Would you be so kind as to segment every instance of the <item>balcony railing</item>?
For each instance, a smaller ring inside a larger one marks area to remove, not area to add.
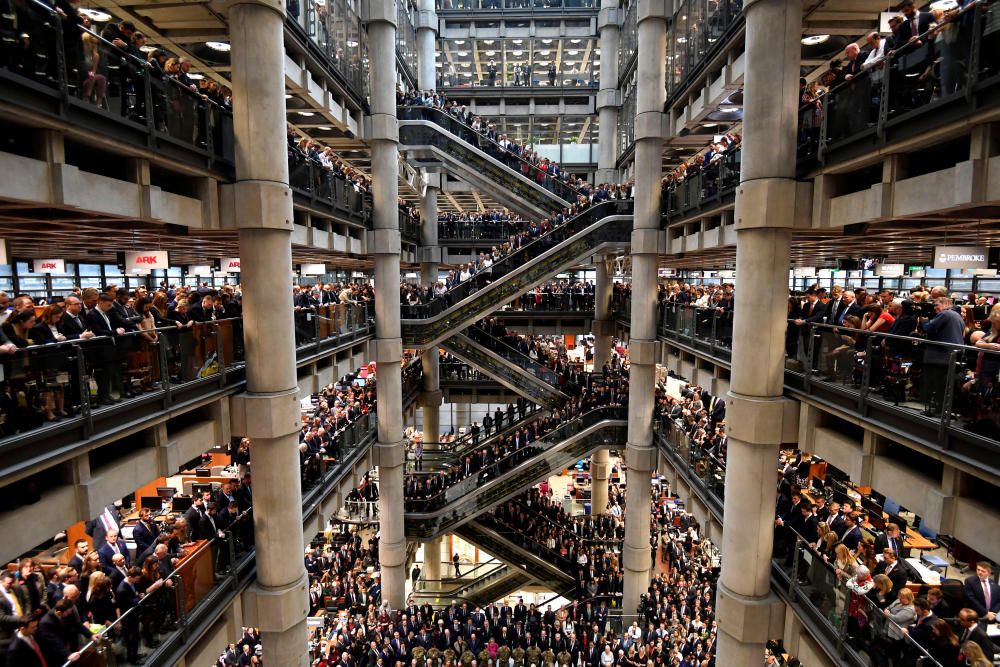
[[[436,0],[436,11],[485,11],[489,12],[488,16],[493,17],[507,13],[521,15],[528,13],[544,12],[546,15],[556,13],[577,13],[581,10],[591,10],[598,9],[600,3],[596,0]]]
[[[701,167],[697,174],[689,175],[683,182],[673,184],[663,189],[661,200],[661,212],[667,221],[681,218],[691,213],[714,205],[718,205],[735,200],[735,192],[740,180],[741,150],[736,149],[721,156],[718,160]]]
[[[244,378],[243,320],[225,319],[196,324],[191,327],[163,327],[151,331],[130,332],[115,338],[101,337],[25,347],[0,359],[0,369],[7,400],[0,411],[0,450],[4,457],[3,474],[28,465],[44,454],[43,450],[65,452],[85,440],[146,420],[153,413],[180,407],[216,393],[233,391]],[[354,305],[339,304],[296,313],[296,346],[300,363],[367,337],[375,331],[370,304]],[[109,393],[120,389],[118,399]]]
[[[0,20],[11,25],[11,37],[0,50],[0,82],[4,98],[30,107],[35,111],[96,132],[114,134],[115,138],[146,149],[154,148],[170,156],[230,170],[234,162],[232,112],[164,73],[157,64],[134,57],[91,31],[61,17],[57,10],[36,0],[26,0],[15,4]]]
[[[1000,351],[987,344],[976,347],[935,342],[919,336],[900,336],[820,323],[797,326],[791,321],[785,341],[786,357],[785,385],[788,390],[801,393],[866,419],[876,420],[881,427],[891,429],[950,455],[955,456],[997,473],[1000,449],[1000,406],[992,400],[994,386],[1000,373]],[[733,310],[661,303],[658,319],[658,336],[725,364],[731,363]],[[620,294],[612,303],[618,317],[627,319],[630,305]]]
[[[329,208],[367,227],[370,223],[372,212],[371,194],[364,192],[359,192],[350,181],[330,170],[293,147],[288,147],[289,183],[294,194],[298,195],[300,201]]]
[[[330,70],[340,78],[347,89],[363,101],[368,97],[368,36],[358,13],[360,3],[350,0],[292,0],[286,4],[287,12],[286,25],[307,38],[308,42],[325,58]]]

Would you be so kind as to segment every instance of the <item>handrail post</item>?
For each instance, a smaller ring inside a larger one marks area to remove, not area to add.
[[[161,387],[164,391],[164,397],[163,402],[165,406],[170,406],[172,399],[172,394],[167,346],[162,342],[157,346],[160,365],[160,379]]]
[[[177,620],[182,638],[186,641],[189,635],[189,631],[186,606],[186,597],[183,578],[177,574],[171,575],[175,583],[176,592]]]
[[[862,374],[862,379],[858,401],[858,408],[859,414],[864,418],[866,411],[867,397],[869,392],[871,379],[871,371],[874,360],[875,337],[869,336],[866,341],[865,348],[865,357]]]
[[[81,411],[84,422],[84,433],[89,438],[94,432],[92,417],[92,409],[90,401],[90,389],[87,380],[86,365],[82,345],[77,344],[72,346],[76,349],[77,380],[80,394],[81,406]]]
[[[798,595],[798,585],[799,553],[801,538],[796,535],[792,556],[793,560],[790,580],[789,585],[789,600],[794,603]]]
[[[938,440],[943,447],[947,448],[946,432],[951,421],[951,414],[954,397],[955,379],[954,373],[957,369],[957,364],[959,356],[959,350],[953,349],[949,355],[948,363],[947,367],[948,371],[947,379],[945,385],[941,408],[942,412],[938,428]]]
[[[226,383],[226,364],[222,342],[221,329],[221,325],[216,321],[214,325],[214,334],[216,341],[216,354],[219,367],[219,387],[225,387]]]

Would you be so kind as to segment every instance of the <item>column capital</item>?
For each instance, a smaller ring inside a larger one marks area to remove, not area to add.
[[[729,402],[727,409],[727,431],[730,437],[741,442],[754,445],[775,446],[783,442],[783,431],[786,409],[791,400],[784,397],[756,397],[737,394],[731,391],[727,395]]]
[[[430,30],[436,34],[438,33],[438,18],[435,9],[420,9],[417,15],[416,30]]]
[[[644,0],[638,4],[636,20],[638,24],[648,20],[660,20],[665,22],[672,13],[672,4],[671,0]]]
[[[232,396],[230,400],[230,422],[233,433],[255,439],[273,439],[297,433],[300,427],[300,413],[297,387],[282,392],[264,393],[252,393],[248,392]]]
[[[629,340],[629,360],[631,364],[644,365],[654,365],[659,357],[660,346],[660,342],[655,340],[644,340],[633,338]]]
[[[234,226],[240,228],[274,229],[291,232],[293,228],[293,211],[291,191],[287,183],[257,180],[239,180],[233,184]]]
[[[421,390],[419,397],[419,405],[422,407],[435,407],[443,404],[443,391],[439,389],[435,390]]]
[[[627,470],[631,472],[650,474],[655,468],[658,450],[654,447],[647,444],[639,444],[628,442],[625,449],[625,459]],[[648,479],[642,483],[648,483]]]
[[[425,263],[429,263],[440,264],[442,255],[441,246],[422,246],[418,248],[418,262],[422,264]]]
[[[379,365],[388,364],[400,364],[402,357],[402,345],[401,338],[377,338],[375,341],[375,359]]]
[[[662,141],[671,135],[670,125],[667,114],[660,111],[642,111],[636,114],[635,125],[635,141],[646,140],[655,140]]]
[[[225,7],[227,13],[237,6],[242,5],[254,5],[273,10],[281,16],[283,21],[286,16],[286,4],[284,0],[227,0]]]
[[[783,622],[785,603],[771,592],[761,598],[744,596],[727,589],[720,580],[718,584],[716,603],[717,616],[720,629],[728,635],[743,643],[763,643],[769,638],[773,638],[772,630],[777,631]]]
[[[775,177],[756,179],[742,182],[737,189],[735,209],[735,227],[737,231],[759,228],[792,228],[795,224],[797,181],[792,178]]]
[[[244,620],[264,632],[283,632],[300,623],[308,614],[308,579],[304,570],[298,580],[286,586],[280,587],[266,587],[257,582],[244,593]]]
[[[643,228],[633,230],[630,237],[630,248],[632,256],[639,255],[659,255],[664,253],[666,233],[664,230]]]
[[[398,143],[398,120],[394,114],[384,113],[368,114],[364,117],[363,126],[365,138],[371,141],[389,141],[394,143]]]
[[[401,235],[398,229],[377,229],[366,231],[368,253],[376,255],[398,255],[401,250]]]
[[[606,7],[599,10],[597,27],[598,27],[599,32],[603,32],[606,28],[620,29],[620,22],[619,11],[617,7]]]
[[[611,88],[607,89],[603,89],[598,92],[596,103],[596,109],[599,111],[605,108],[616,108],[621,105],[620,96],[620,91],[616,88]]]
[[[615,323],[611,320],[592,320],[592,332],[596,336],[600,337],[603,336],[613,336],[615,331]]]
[[[380,467],[393,468],[402,466],[405,459],[405,448],[402,440],[394,442],[385,442],[377,441],[372,451],[373,457],[373,465]]]
[[[362,19],[366,24],[377,23],[384,23],[391,24],[393,28],[397,27],[397,15],[396,2],[392,0],[364,0],[362,3]]]

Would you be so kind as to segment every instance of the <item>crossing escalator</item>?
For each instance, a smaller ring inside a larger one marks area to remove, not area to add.
[[[632,200],[611,200],[592,206],[553,230],[496,261],[489,270],[483,271],[447,291],[443,296],[417,306],[405,305],[401,308],[403,344],[410,347],[427,348],[464,329],[541,283],[605,250],[624,247],[629,243],[632,230]]]

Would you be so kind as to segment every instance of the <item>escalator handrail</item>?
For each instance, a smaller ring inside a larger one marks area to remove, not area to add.
[[[558,579],[575,584],[576,580],[574,576],[564,571],[558,565],[548,561],[512,540],[507,539],[500,533],[480,520],[476,520],[466,524],[465,528],[480,535],[487,540],[498,544],[507,549],[515,549],[519,552],[519,556],[531,563],[533,567],[541,568]]]
[[[556,228],[497,261],[489,272],[482,272],[447,291],[444,297],[440,297],[420,306],[436,307],[435,302],[443,302],[460,291],[468,290],[465,286],[477,281],[478,276],[495,276],[494,268],[511,261],[518,266],[497,279],[488,282],[465,294],[457,301],[437,312],[421,318],[402,318],[402,324],[423,325],[443,319],[478,297],[480,293],[515,279],[536,262],[547,258],[583,235],[591,232],[597,227],[630,217],[630,213],[617,213],[618,204],[633,200],[609,200],[593,206]],[[546,241],[551,235],[580,220],[584,216],[591,216],[592,223],[524,262],[523,256],[530,250],[538,250],[542,241]],[[614,209],[616,212],[593,219],[595,212],[599,209]]]
[[[505,367],[512,369],[521,380],[546,393],[552,394],[559,400],[565,400],[569,397],[555,385],[550,382],[537,377],[527,369],[517,364],[516,360],[511,360],[473,340],[463,333],[456,333],[446,339],[442,344],[447,349],[453,354],[461,358],[464,349],[475,349],[475,347],[481,348],[482,354]],[[463,350],[458,349],[458,345],[465,345]],[[494,375],[488,371],[486,371],[488,375]],[[494,378],[502,384],[499,378]],[[530,362],[529,357],[524,358]],[[516,391],[515,387],[510,388]]]
[[[497,346],[502,346],[503,350],[507,351],[507,355],[498,353],[502,357],[510,359],[510,354],[524,362],[516,364],[526,371],[526,366],[534,366],[541,370],[545,376],[553,376],[554,380],[544,379],[538,376],[537,369],[533,377],[558,387],[558,376],[555,370],[536,360],[532,359],[507,343],[501,339],[495,337],[491,334],[478,326],[474,325],[467,328],[465,335],[473,341],[485,346],[487,344],[475,340],[476,335],[482,336],[489,340],[490,344]],[[492,351],[496,352],[495,348],[487,347]]]
[[[573,424],[579,422],[582,427],[579,431],[556,443],[548,451],[562,447],[592,433],[596,430],[605,426],[626,423],[624,419],[611,416],[595,421],[588,425],[584,425],[587,420],[606,413],[610,415],[621,411],[622,406],[614,407],[602,406],[581,415],[574,419],[560,424],[556,429],[528,445],[537,443],[551,437],[554,432]],[[451,501],[431,512],[422,512],[410,511],[406,512],[410,521],[421,521],[439,517],[454,511],[453,505],[466,501],[470,496],[465,495]],[[533,462],[530,458],[491,480],[484,485],[477,487],[477,492],[492,488]],[[437,498],[446,493],[451,489],[445,489],[429,498],[420,500],[425,501]]]
[[[484,438],[481,434],[478,444],[472,445],[472,435],[468,433],[449,442],[441,443],[424,442],[424,448],[423,457],[445,453],[452,456],[464,455],[464,452],[473,450],[491,443],[496,439],[506,436],[548,413],[548,409],[529,401],[527,410],[524,417],[519,419],[499,432]],[[433,449],[427,447],[431,444],[435,445]]]
[[[403,118],[410,115],[409,111],[404,111],[401,115],[400,110],[409,110],[416,109],[423,111],[429,111],[448,118],[452,122],[456,123],[482,140],[490,143],[499,151],[515,159],[520,163],[528,167],[530,173],[535,174],[539,171],[538,167],[522,157],[504,148],[496,141],[484,134],[474,129],[469,125],[441,109],[432,106],[416,105],[397,106],[397,118],[404,121],[411,120],[421,120],[430,122],[453,134],[446,126],[427,117],[417,118]],[[580,190],[574,186],[564,181],[558,181],[577,197],[582,196]],[[510,170],[523,178],[537,184],[537,182],[532,179],[512,169]],[[578,200],[570,201],[563,199],[570,204]],[[457,137],[463,141],[462,137]]]

